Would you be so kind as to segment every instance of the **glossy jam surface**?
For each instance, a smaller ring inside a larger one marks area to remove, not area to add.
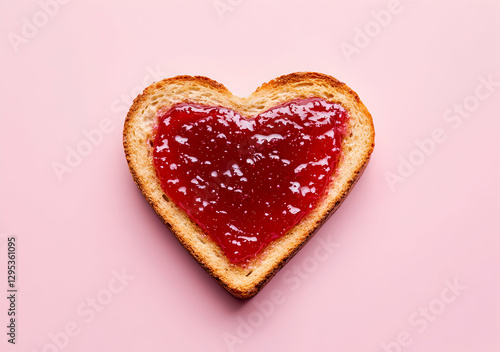
[[[181,208],[214,240],[219,244],[231,262],[237,264],[244,264],[253,258],[272,241],[282,236],[314,208],[328,186],[340,157],[341,140],[346,132],[347,113],[342,106],[316,98],[295,100],[273,108],[250,120],[227,108],[189,104],[177,104],[167,111],[160,111],[158,115],[159,122],[153,147],[154,165],[166,195]]]

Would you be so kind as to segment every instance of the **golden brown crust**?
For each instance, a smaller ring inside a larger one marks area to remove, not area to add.
[[[227,290],[236,297],[244,299],[254,296],[312,237],[315,232],[335,211],[346,197],[366,167],[374,147],[374,129],[371,115],[360,100],[357,94],[343,83],[328,75],[310,72],[301,72],[282,76],[263,84],[247,98],[236,97],[221,84],[206,77],[198,76],[179,76],[162,80],[147,87],[142,94],[137,97],[129,111],[125,122],[123,140],[126,158],[132,175],[139,188],[158,215],[182,244],[205,269],[212,276]],[[157,179],[150,154],[151,147],[148,142],[152,135],[157,111],[183,101],[190,101],[213,105],[226,106],[248,117],[254,116],[274,106],[293,99],[308,97],[321,97],[330,101],[340,103],[349,113],[349,134],[343,142],[343,159],[339,165],[339,171],[325,197],[312,212],[284,236],[274,242],[251,263],[247,269],[232,264],[225,258],[217,244],[204,234],[199,227],[190,220],[184,212],[173,204],[163,192]]]

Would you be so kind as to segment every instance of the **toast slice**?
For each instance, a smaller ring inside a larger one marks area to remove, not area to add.
[[[333,77],[319,73],[301,72],[282,76],[262,85],[248,97],[242,98],[235,96],[221,84],[208,78],[199,76],[179,76],[162,80],[149,86],[135,100],[129,111],[124,125],[123,140],[126,158],[133,177],[139,188],[158,215],[182,244],[205,269],[213,277],[228,291],[237,298],[246,299],[255,295],[307,242],[315,232],[339,206],[346,197],[366,167],[374,147],[374,129],[371,115],[353,90]],[[274,241],[261,252],[246,266],[239,266],[231,263],[225,255],[219,245],[203,232],[163,191],[153,163],[153,150],[152,141],[158,121],[157,112],[161,109],[167,109],[177,103],[188,102],[212,106],[220,106],[232,109],[245,117],[253,117],[273,107],[295,99],[313,98],[321,98],[341,105],[347,110],[349,117],[347,124],[348,131],[342,143],[342,157],[325,195],[311,212],[282,237]]]

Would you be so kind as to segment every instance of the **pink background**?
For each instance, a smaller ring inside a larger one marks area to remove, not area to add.
[[[391,1],[313,1],[219,0],[232,9],[219,17],[212,1],[73,1],[43,9],[49,2],[2,0],[0,4],[0,214],[0,351],[302,351],[471,351],[492,352],[500,350],[500,235],[499,130],[500,86],[485,87],[481,79],[500,81],[500,1],[402,1],[395,8]],[[376,147],[369,167],[347,200],[310,243],[252,301],[240,302],[229,295],[193,260],[152,211],[133,182],[123,154],[120,131],[132,96],[156,79],[182,74],[200,74],[216,79],[238,95],[246,96],[262,83],[280,75],[298,71],[320,71],[335,76],[356,90],[372,114],[376,128]],[[18,307],[16,347],[7,343],[6,256],[6,236],[18,237]],[[87,144],[85,133],[107,122],[111,127],[72,170],[58,179],[52,164],[64,163],[69,149]],[[334,241],[336,249],[325,258],[315,256],[322,241]],[[38,24],[20,45],[10,42],[30,25],[24,20]],[[467,120],[446,112],[464,103],[470,111]],[[354,45],[357,34],[357,54],[343,55],[342,46]],[[388,7],[394,11],[390,18],[378,15],[384,26],[375,23],[373,11],[387,15]],[[398,175],[398,166],[403,175],[392,188],[386,177]],[[440,131],[443,136],[432,148],[428,139]],[[122,284],[114,276],[123,269],[129,277]],[[428,156],[418,150],[417,140],[428,146]],[[371,35],[362,42],[360,31],[367,31]],[[446,287],[455,281],[455,294]],[[94,309],[87,300],[98,299]]]

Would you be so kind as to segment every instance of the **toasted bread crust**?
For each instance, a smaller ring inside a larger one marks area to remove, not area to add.
[[[126,158],[132,175],[139,188],[158,215],[182,244],[205,269],[213,277],[228,291],[236,297],[243,299],[250,298],[260,291],[264,286],[312,237],[317,229],[332,215],[346,197],[363,172],[367,165],[374,147],[375,133],[371,116],[355,92],[333,77],[319,73],[303,72],[282,76],[263,84],[247,98],[236,97],[223,85],[206,77],[198,76],[177,76],[154,83],[148,87],[135,100],[127,115],[124,126],[123,141]],[[191,102],[228,107],[247,117],[252,117],[276,105],[296,98],[318,97],[341,104],[349,113],[348,134],[344,140],[342,149],[343,157],[338,166],[337,172],[323,200],[298,224],[282,237],[271,244],[252,261],[248,267],[240,267],[229,262],[218,245],[212,240],[179,208],[164,194],[153,165],[150,141],[156,121],[156,114],[159,109],[164,109],[181,102]]]

